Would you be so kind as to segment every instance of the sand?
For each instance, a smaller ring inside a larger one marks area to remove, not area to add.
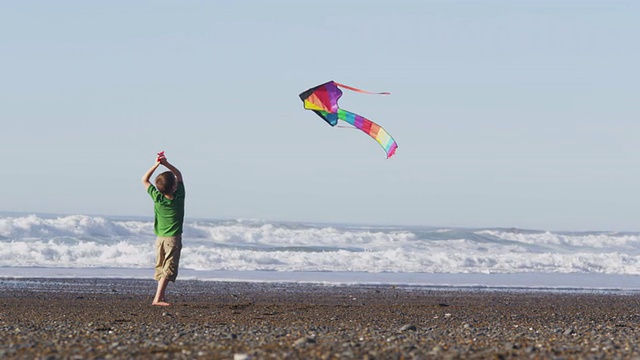
[[[169,285],[168,298],[174,305],[167,308],[150,306],[156,283],[151,280],[85,279],[2,279],[0,285],[0,358],[10,359],[306,359],[492,359],[496,358],[569,359],[640,359],[640,295],[632,293],[607,293],[509,290],[437,289],[385,286],[337,286],[296,284],[179,281]]]

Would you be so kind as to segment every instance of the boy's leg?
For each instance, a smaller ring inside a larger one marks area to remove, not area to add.
[[[157,289],[156,294],[152,303],[152,305],[161,306],[170,306],[171,304],[165,301],[165,291],[169,281],[166,277],[162,277],[159,281],[158,279],[158,285]]]
[[[156,264],[154,277],[158,282],[157,292],[151,305],[170,306],[171,304],[165,301],[165,293],[167,286],[170,281],[174,282],[177,276],[179,264],[180,254],[182,246],[181,241],[181,236],[179,235],[172,237],[158,237],[156,244]]]

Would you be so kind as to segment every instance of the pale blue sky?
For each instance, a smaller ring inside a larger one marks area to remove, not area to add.
[[[188,193],[187,218],[228,218],[381,224],[488,227],[496,226],[560,230],[640,230],[640,124],[640,70],[640,2],[630,1],[29,1],[0,3],[0,103],[3,193],[0,211],[111,215],[151,215],[152,206],[139,181],[161,149],[184,174]],[[346,92],[339,104],[345,109],[364,115],[385,127],[399,142],[398,154],[388,161],[380,145],[361,132],[330,127],[302,106],[297,94],[329,79],[371,91],[390,91],[387,97]]]

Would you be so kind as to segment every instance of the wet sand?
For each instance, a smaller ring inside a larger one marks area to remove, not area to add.
[[[640,359],[640,293],[598,293],[416,288],[387,286],[332,286],[305,284],[249,283],[182,281],[169,285],[168,300],[175,304],[167,308],[150,306],[156,282],[143,280],[86,279],[60,280],[50,279],[1,279],[0,287],[0,359],[157,359],[492,359],[496,358],[571,359]]]

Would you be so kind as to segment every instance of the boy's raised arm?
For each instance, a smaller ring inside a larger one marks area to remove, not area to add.
[[[161,159],[160,157],[160,163],[164,166],[168,168],[176,177],[179,182],[183,182],[183,180],[181,172],[173,165],[169,163],[166,159],[167,158],[162,157]]]
[[[152,175],[158,167],[160,165],[160,161],[156,161],[156,163],[143,175],[141,181],[142,179],[143,186],[147,189],[152,185],[150,181],[149,181]]]

